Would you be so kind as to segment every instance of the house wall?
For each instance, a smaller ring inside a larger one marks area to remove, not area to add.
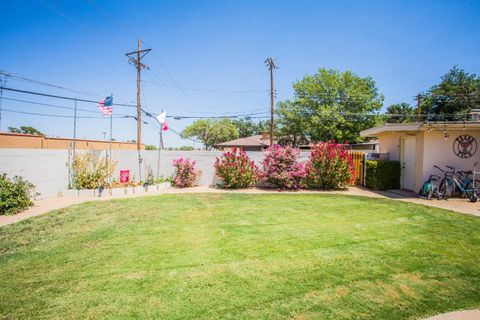
[[[468,170],[472,170],[475,162],[480,161],[480,131],[466,130],[459,130],[457,131],[448,131],[449,138],[445,140],[443,132],[434,131],[428,132],[424,132],[425,136],[423,171],[423,180],[426,180],[430,174],[443,174],[438,170],[433,168],[434,164],[443,168],[447,165],[460,169]],[[466,134],[474,137],[477,142],[477,151],[472,157],[464,159],[457,156],[453,149],[453,145],[456,138],[461,135],[466,135]]]
[[[389,133],[383,134],[378,137],[380,144],[380,153],[389,153],[389,160],[401,160],[401,138],[408,135],[416,137],[416,169],[415,190],[420,189],[424,181],[428,178],[430,174],[443,174],[432,166],[437,165],[443,168],[447,165],[460,169],[469,170],[473,169],[473,165],[476,161],[480,161],[480,131],[472,130],[466,130],[448,131],[449,137],[446,141],[443,132],[435,131],[419,131],[415,133]],[[473,136],[477,141],[477,151],[472,157],[465,159],[458,157],[453,150],[453,143],[458,136],[466,134]]]

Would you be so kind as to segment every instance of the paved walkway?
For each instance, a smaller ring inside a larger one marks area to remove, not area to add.
[[[463,311],[460,311],[452,312],[440,315],[439,315],[425,319],[426,320],[479,320],[480,318],[480,310],[467,310]]]
[[[414,193],[402,191],[380,191],[378,192],[362,188],[352,187],[345,191],[310,191],[306,190],[298,191],[285,191],[258,189],[256,188],[237,190],[225,190],[202,186],[200,187],[182,189],[170,188],[157,191],[150,191],[146,193],[130,194],[114,196],[106,196],[99,198],[84,196],[86,197],[56,197],[44,199],[36,201],[33,207],[19,214],[12,216],[0,216],[0,227],[14,223],[32,217],[44,214],[52,210],[61,208],[89,201],[101,201],[124,198],[132,198],[165,194],[192,193],[225,193],[270,194],[274,193],[297,194],[340,194],[392,199],[399,201],[403,201],[452,210],[462,213],[480,216],[480,203],[470,203],[466,199],[434,200],[429,201],[424,199],[419,199]],[[480,320],[480,310],[470,310],[466,311],[458,311],[435,316],[424,320]]]

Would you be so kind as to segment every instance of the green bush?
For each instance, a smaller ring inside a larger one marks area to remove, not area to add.
[[[0,176],[0,215],[13,215],[18,213],[32,206],[33,204],[32,197],[37,194],[32,193],[35,187],[32,183],[25,180],[21,177],[15,176],[10,179],[5,173]]]
[[[401,167],[399,161],[381,160],[368,160],[366,163],[366,186],[373,189],[377,190],[398,189],[400,186],[400,179]]]

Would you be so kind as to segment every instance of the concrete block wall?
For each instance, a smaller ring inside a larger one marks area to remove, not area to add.
[[[41,194],[38,198],[43,198],[55,196],[68,188],[69,180],[69,165],[72,154],[67,150],[35,149],[0,149],[0,173],[5,173],[9,176],[19,175],[36,185],[36,190]],[[158,151],[151,151],[141,150],[142,160],[142,181],[149,169],[157,178],[157,169],[160,176],[168,177],[173,175],[174,169],[172,164],[173,160],[183,156],[196,161],[196,167],[201,173],[199,185],[214,185],[219,182],[214,170],[215,158],[220,156],[223,152],[217,151],[160,151],[160,160],[158,164]],[[131,179],[139,181],[138,151],[126,150],[112,150],[112,159],[118,162],[114,175],[118,180],[120,170],[130,170]],[[249,156],[259,167],[265,153],[257,152],[247,152]],[[301,152],[300,161],[308,159],[309,152]],[[106,156],[106,150],[93,152],[102,157]],[[80,153],[85,151],[77,151]]]

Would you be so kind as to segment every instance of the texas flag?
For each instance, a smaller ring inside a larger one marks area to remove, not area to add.
[[[162,126],[162,130],[165,131],[167,131],[169,129],[168,124],[166,120],[166,112],[161,112],[157,117],[157,119]]]

